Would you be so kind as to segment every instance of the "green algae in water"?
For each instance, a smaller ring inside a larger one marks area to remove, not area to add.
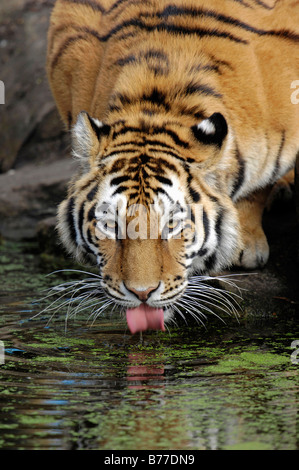
[[[269,444],[258,441],[253,441],[251,442],[246,442],[240,443],[233,445],[228,446],[230,445],[224,447],[224,450],[272,450],[270,445]]]
[[[5,333],[5,346],[21,350],[6,357],[6,363],[0,367],[0,423],[0,448],[18,448],[101,449],[131,450],[136,449],[296,449],[298,438],[297,422],[298,406],[299,367],[290,363],[291,340],[299,338],[297,321],[286,322],[280,330],[273,324],[263,330],[262,324],[255,329],[235,325],[219,327],[218,323],[208,323],[206,330],[196,326],[171,329],[169,334],[145,334],[143,344],[136,338],[125,334],[125,324],[99,321],[93,328],[86,328],[86,316],[82,316],[65,331],[64,313],[59,321],[47,328],[41,326],[44,320],[29,321],[24,299],[36,298],[37,290],[54,284],[40,268],[37,255],[32,255],[28,247],[6,246],[7,253],[1,245],[0,266],[3,276],[3,288],[7,297],[0,309],[10,314],[1,314],[0,327]],[[58,276],[53,279],[58,284],[64,281]]]
[[[285,356],[281,356],[267,352],[257,351],[254,352],[250,351],[244,351],[237,355],[225,356],[218,364],[209,366],[207,369],[209,372],[216,373],[228,373],[240,370],[254,370],[259,369],[261,370],[265,368],[266,370],[270,367],[289,364],[290,358]]]

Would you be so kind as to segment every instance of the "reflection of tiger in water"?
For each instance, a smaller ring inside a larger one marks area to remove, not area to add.
[[[59,207],[59,232],[66,248],[73,254],[89,254],[97,260],[102,278],[102,288],[108,296],[127,309],[128,323],[132,331],[150,328],[164,328],[164,321],[170,314],[166,308],[182,295],[192,273],[211,273],[235,263],[248,268],[264,265],[268,257],[268,245],[261,226],[261,217],[270,186],[292,168],[299,148],[299,107],[291,103],[291,83],[299,77],[299,2],[293,0],[58,0],[51,17],[48,52],[48,75],[61,117],[72,130],[74,153],[81,161],[81,172],[70,184],[68,197]],[[115,216],[116,209],[127,206],[132,209],[136,203],[147,209],[151,206],[159,217],[159,231],[156,237],[122,237]],[[189,231],[182,222],[187,213],[189,208]],[[161,237],[166,227],[168,236]]]

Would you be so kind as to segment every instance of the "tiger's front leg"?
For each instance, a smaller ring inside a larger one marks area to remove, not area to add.
[[[262,220],[264,209],[270,210],[271,207],[276,200],[289,200],[292,196],[295,176],[293,169],[273,184],[252,194],[247,198],[240,200],[236,205],[238,212],[241,225],[243,243],[244,247],[240,255],[238,265],[248,269],[261,268],[267,263],[269,255],[269,246],[264,232],[262,226]]]
[[[267,262],[269,257],[269,247],[266,236],[262,227],[262,218],[268,197],[271,191],[271,187],[267,187],[250,195],[250,196],[237,202],[236,205],[238,211],[242,234],[243,248],[240,254],[238,265],[246,269],[262,268]]]

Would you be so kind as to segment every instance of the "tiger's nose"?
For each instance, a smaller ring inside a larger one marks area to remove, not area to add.
[[[124,286],[128,289],[127,290],[135,294],[138,298],[140,300],[144,302],[148,299],[153,292],[158,288],[159,284],[157,286],[153,287],[148,287],[147,289],[143,290],[139,290],[132,287],[128,288],[130,287]]]

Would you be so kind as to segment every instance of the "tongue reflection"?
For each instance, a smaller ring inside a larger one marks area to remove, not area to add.
[[[163,309],[154,308],[149,306],[145,304],[141,304],[141,305],[135,308],[131,309],[127,309],[126,314],[127,323],[130,330],[132,334],[149,329],[165,331],[164,322],[164,316]]]

